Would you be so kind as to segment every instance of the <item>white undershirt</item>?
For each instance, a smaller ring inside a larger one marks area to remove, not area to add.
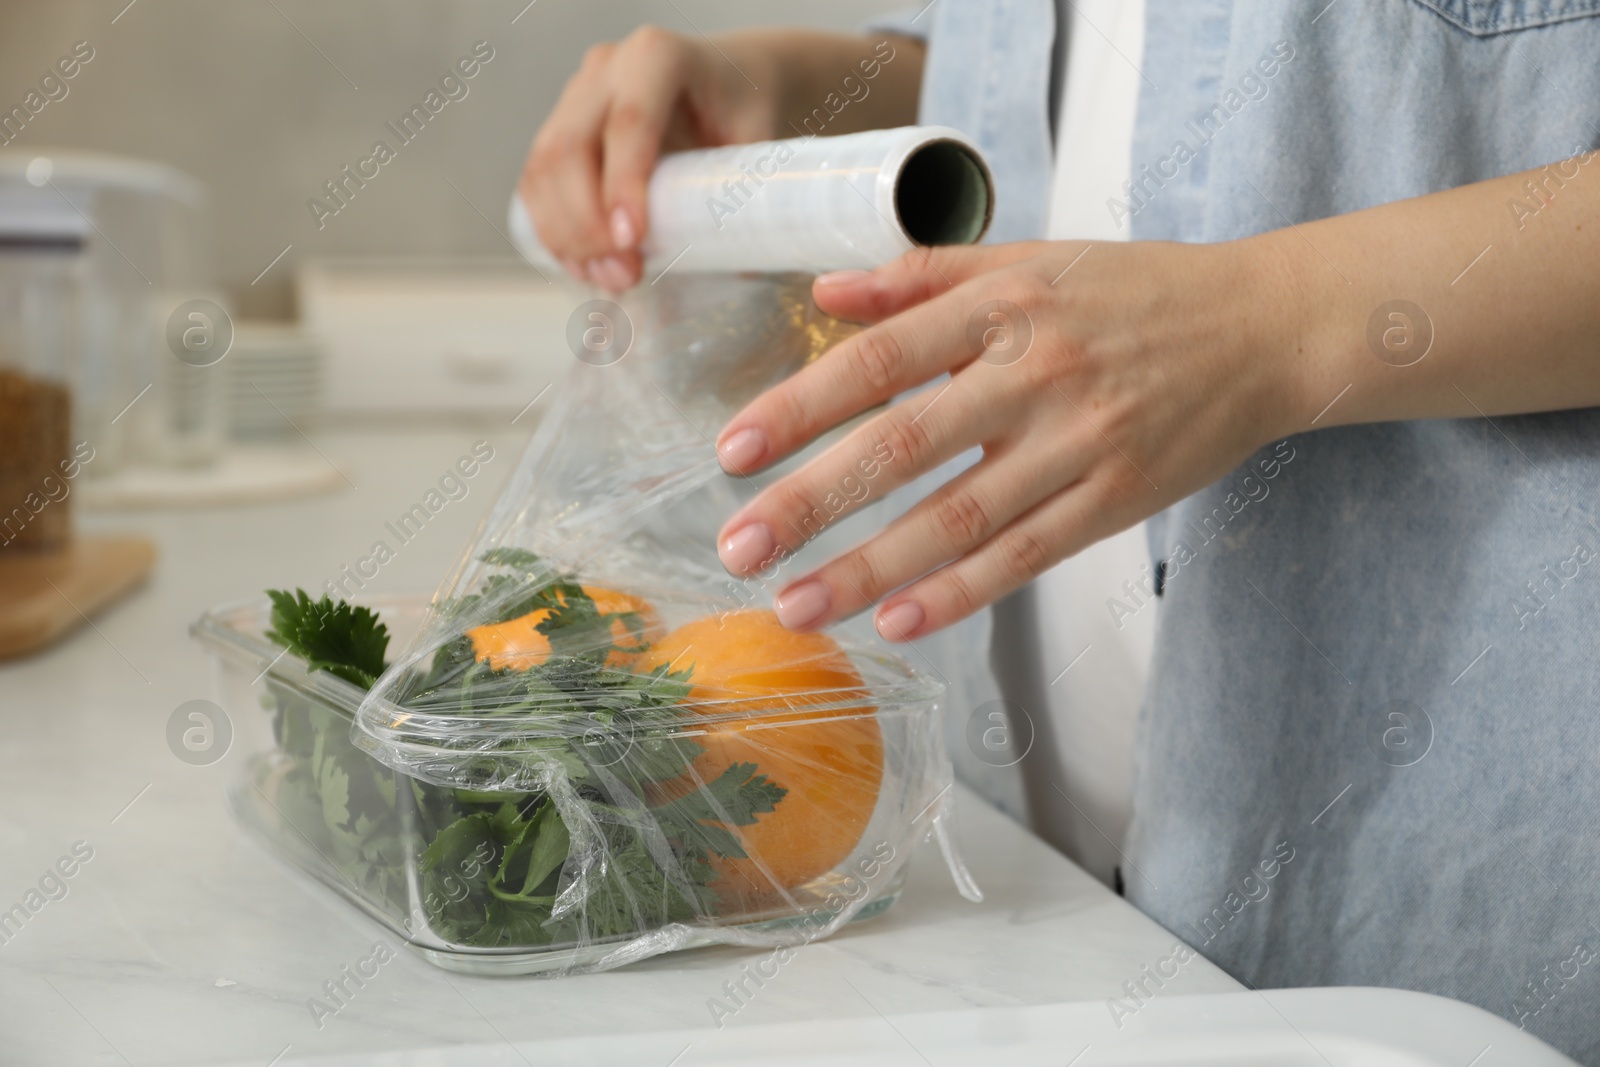
[[[1096,545],[1042,575],[1036,585],[1041,645],[1057,752],[1050,772],[1055,784],[1071,801],[1039,815],[1052,823],[1045,834],[1092,872],[1109,883],[1131,815],[1131,760],[1137,713],[1154,641],[1156,607],[1142,591],[1146,604],[1118,628],[1106,601],[1114,597],[1133,604],[1121,583],[1143,579],[1149,559],[1142,525]],[[1119,229],[1107,208],[1107,198],[1120,197],[1131,170],[1131,151],[1144,37],[1144,0],[1075,0],[1057,5],[1070,19],[1048,228],[1050,239],[1126,240],[1127,229]],[[1075,269],[1093,272],[1092,249]],[[1072,285],[1071,272],[1059,284]]]
[[[1053,239],[1124,240],[1128,230],[1117,226],[1105,204],[1110,197],[1126,200],[1121,185],[1130,178],[1132,141],[1141,77],[1135,65],[1142,60],[1144,29],[1144,0],[1077,0],[1064,6],[1070,13],[1069,43],[1058,118],[1055,167],[1050,206],[1048,236]]]

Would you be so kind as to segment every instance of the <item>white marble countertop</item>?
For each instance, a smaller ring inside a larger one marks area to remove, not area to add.
[[[976,905],[959,898],[934,847],[919,848],[902,898],[887,914],[802,949],[719,1030],[707,1003],[761,953],[717,947],[658,958],[613,973],[557,979],[450,976],[404,951],[320,1027],[307,1004],[324,982],[393,937],[329,893],[291,873],[234,827],[222,793],[238,762],[232,755],[207,768],[179,762],[164,739],[168,716],[185,700],[216,697],[206,659],[185,629],[207,607],[284,585],[314,587],[359,556],[477,440],[487,437],[498,451],[465,500],[449,505],[372,582],[372,594],[431,590],[514,464],[527,428],[461,426],[406,433],[367,429],[318,434],[317,445],[358,486],[306,500],[208,510],[81,514],[82,529],[148,532],[162,552],[153,582],[56,647],[29,660],[0,664],[0,912],[20,903],[73,847],[93,853],[0,949],[0,1064],[287,1064],[303,1060],[402,1063],[468,1062],[442,1050],[480,1047],[479,1063],[584,1062],[586,1044],[638,1038],[637,1063],[728,1062],[716,1048],[735,1029],[942,1012],[1103,1001],[1171,951],[1177,939],[971,793],[959,794],[959,840],[987,899]],[[1237,990],[1237,984],[1198,957],[1166,984],[1161,995]]]

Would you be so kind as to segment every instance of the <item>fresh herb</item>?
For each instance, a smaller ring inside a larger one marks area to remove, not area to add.
[[[439,608],[462,626],[503,623],[543,609],[537,628],[550,642],[549,657],[525,670],[498,670],[478,658],[466,633],[439,648],[428,667],[404,679],[405,707],[437,715],[542,717],[551,725],[534,738],[514,729],[490,748],[496,760],[511,755],[545,768],[555,764],[578,821],[570,827],[550,792],[481,791],[434,786],[386,768],[351,743],[349,719],[269,680],[280,747],[287,758],[276,805],[357,890],[390,903],[393,914],[455,944],[526,947],[610,939],[714,913],[714,858],[746,858],[731,827],[748,826],[775,810],[787,792],[748,763],[734,763],[712,780],[686,790],[691,766],[703,750],[685,731],[691,670],[635,672],[612,665],[613,651],[641,652],[644,622],[631,613],[602,613],[580,584],[523,549],[494,549],[481,558],[498,569],[476,591]],[[388,631],[373,611],[326,597],[314,602],[303,592],[268,591],[273,603],[271,639],[300,656],[310,670],[328,671],[366,690],[385,671]],[[410,905],[402,825],[414,826],[421,843],[421,916],[405,914]],[[485,758],[482,738],[463,743],[462,768]],[[624,650],[615,643],[613,626],[619,619],[633,640]]]
[[[389,638],[387,630],[373,611],[341,601],[335,602],[327,595],[314,602],[302,589],[292,593],[278,590],[267,590],[273,605],[271,616],[272,628],[265,636],[289,648],[304,660],[309,670],[324,670],[364,688],[370,688],[386,668],[385,655]]]

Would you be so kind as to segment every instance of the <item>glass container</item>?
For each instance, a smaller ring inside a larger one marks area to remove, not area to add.
[[[655,909],[635,906],[602,916],[594,885],[621,886],[621,893],[670,890],[660,871],[673,863],[665,852],[643,852],[642,869],[603,871],[622,857],[583,843],[584,828],[569,817],[559,854],[493,830],[496,823],[539,808],[539,777],[504,773],[517,759],[502,742],[495,745],[496,773],[482,774],[483,747],[468,731],[477,721],[464,715],[458,753],[444,737],[427,746],[429,771],[410,774],[372,758],[370,739],[351,726],[367,691],[326,671],[313,671],[270,639],[271,605],[264,601],[222,606],[200,617],[190,631],[213,655],[236,771],[229,798],[237,819],[281,858],[338,893],[440,967],[480,975],[600,970],[654,954],[707,944],[792,945],[832,933],[839,925],[880,914],[898,898],[912,846],[936,828],[949,800],[949,766],[940,734],[940,686],[889,654],[864,645],[844,646],[865,686],[848,700],[807,703],[801,711],[767,711],[741,723],[768,753],[809,743],[807,731],[838,730],[840,720],[859,719],[881,736],[882,776],[849,845],[831,867],[775,893],[726,890],[688,915],[639,922]],[[591,768],[619,770],[634,765],[649,742],[613,728],[582,739],[582,757]],[[421,627],[429,603],[418,599],[374,601],[371,605],[402,646]],[[719,722],[686,714],[678,737],[705,745]],[[510,725],[533,752],[554,736],[548,722],[542,727]],[[547,918],[527,902],[564,897],[586,906]],[[753,861],[781,862],[776,846]],[[481,789],[456,784],[477,778]],[[612,807],[590,799],[592,811]]]

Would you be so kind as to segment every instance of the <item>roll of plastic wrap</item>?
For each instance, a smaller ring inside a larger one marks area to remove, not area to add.
[[[983,237],[994,211],[993,181],[987,164],[975,146],[954,128],[913,126],[833,137],[812,137],[675,153],[662,157],[649,183],[649,231],[643,243],[647,279],[664,269],[703,272],[766,271],[821,271],[874,267],[917,246],[973,244]],[[538,241],[522,197],[512,196],[509,229],[516,247],[536,266],[554,267],[557,262]]]

